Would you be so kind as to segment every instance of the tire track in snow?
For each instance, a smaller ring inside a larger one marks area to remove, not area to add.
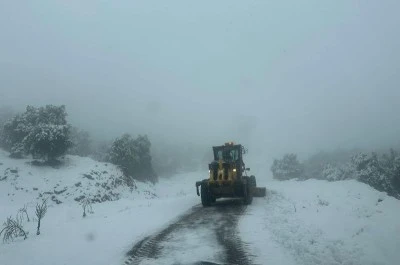
[[[168,240],[186,231],[198,231],[205,229],[213,235],[217,243],[223,248],[223,252],[215,262],[207,261],[200,261],[190,264],[197,265],[228,264],[236,264],[247,265],[251,264],[249,257],[241,240],[237,232],[237,226],[239,218],[245,212],[246,208],[239,200],[226,200],[222,201],[218,201],[215,205],[205,208],[199,205],[194,207],[186,213],[178,217],[176,221],[170,224],[164,229],[159,232],[144,238],[135,244],[127,254],[127,258],[123,265],[139,265],[144,262],[157,264],[157,260],[161,260],[166,257],[174,251],[174,246],[163,253],[163,249],[167,246],[171,245]],[[204,245],[208,243],[201,241],[197,245]]]

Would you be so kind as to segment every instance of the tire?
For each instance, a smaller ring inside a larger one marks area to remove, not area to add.
[[[250,177],[250,181],[249,179],[251,185],[249,186],[256,187],[257,187],[256,179],[254,175],[251,175]]]
[[[253,199],[253,193],[252,184],[249,177],[246,184],[244,184],[244,198],[243,200],[245,205],[250,205],[252,203]]]
[[[212,199],[207,183],[202,183],[201,188],[201,200],[203,207],[207,207],[211,205]]]

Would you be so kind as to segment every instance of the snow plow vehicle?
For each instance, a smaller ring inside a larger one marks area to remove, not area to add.
[[[266,196],[266,187],[257,187],[256,179],[254,175],[247,176],[247,172],[251,169],[245,167],[243,160],[243,156],[246,152],[245,148],[242,145],[229,142],[219,146],[213,146],[214,160],[209,165],[209,178],[196,182],[196,189],[197,195],[201,197],[201,202],[204,207],[211,206],[218,198],[243,198],[243,202],[246,204],[251,204],[253,200],[253,197],[262,197]]]

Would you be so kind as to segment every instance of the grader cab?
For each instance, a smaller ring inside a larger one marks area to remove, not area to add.
[[[243,198],[244,204],[251,204],[254,197],[264,197],[266,194],[266,188],[257,187],[255,175],[248,176],[247,173],[250,169],[245,167],[243,160],[243,156],[246,152],[245,148],[242,145],[229,142],[222,145],[213,147],[214,160],[209,165],[209,174],[208,178],[201,181],[196,182],[196,191],[198,196],[201,196],[201,202],[204,207],[209,206],[219,198]]]

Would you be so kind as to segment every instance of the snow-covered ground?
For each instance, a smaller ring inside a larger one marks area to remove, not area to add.
[[[195,194],[194,181],[201,177],[198,173],[186,174],[167,180],[162,180],[156,185],[136,182],[137,188],[132,190],[124,186],[113,187],[109,181],[113,179],[118,179],[120,172],[115,166],[94,161],[90,159],[72,156],[67,156],[64,165],[58,169],[28,165],[29,160],[16,160],[8,158],[6,152],[0,150],[0,186],[0,218],[1,224],[9,216],[15,217],[19,209],[27,205],[30,222],[24,219],[23,226],[29,232],[28,239],[19,238],[9,243],[0,242],[0,264],[4,265],[23,264],[27,265],[82,264],[122,264],[126,253],[137,240],[156,231],[190,208],[199,203],[199,199]],[[42,221],[40,236],[36,235],[36,223],[34,219],[35,204],[45,198],[49,198],[49,209]],[[112,191],[113,200],[92,204],[93,213],[89,213],[84,219],[81,204],[82,200],[76,201],[82,196],[93,199],[101,198]]]
[[[247,214],[240,221],[240,234],[243,240],[249,243],[249,248],[256,256],[255,261],[259,264],[379,264],[395,265],[400,263],[400,201],[381,193],[362,183],[353,180],[334,182],[311,180],[300,182],[294,180],[281,182],[275,181],[264,182],[268,189],[267,198],[255,199],[253,203],[247,210]]]
[[[16,216],[19,209],[27,205],[30,221],[23,219],[23,226],[29,233],[27,240],[19,238],[9,243],[0,242],[0,265],[23,265],[77,264],[116,265],[124,263],[127,251],[139,240],[163,229],[192,207],[199,207],[200,200],[195,193],[195,181],[203,179],[208,171],[180,174],[168,179],[161,179],[157,185],[137,182],[135,188],[131,189],[120,183],[121,173],[115,166],[75,156],[67,156],[63,165],[58,169],[29,165],[30,160],[17,160],[9,158],[6,152],[0,150],[0,222],[5,221],[8,216]],[[239,221],[239,234],[250,256],[256,264],[383,264],[392,265],[399,264],[400,256],[400,201],[353,180],[336,182],[310,180],[302,182],[292,181],[277,182],[260,176],[256,168],[252,172],[256,174],[259,186],[267,186],[267,198],[255,198]],[[171,240],[182,247],[182,239],[190,250],[182,254],[186,261],[204,257],[203,253],[219,247],[206,242],[197,242],[195,238],[206,238],[207,233],[201,229],[174,235]],[[36,203],[44,198],[49,198],[49,207],[46,215],[42,221],[41,234],[36,236],[36,223],[34,213]],[[91,199],[93,211],[83,218],[81,204],[86,199]],[[180,257],[168,257],[176,261]]]

